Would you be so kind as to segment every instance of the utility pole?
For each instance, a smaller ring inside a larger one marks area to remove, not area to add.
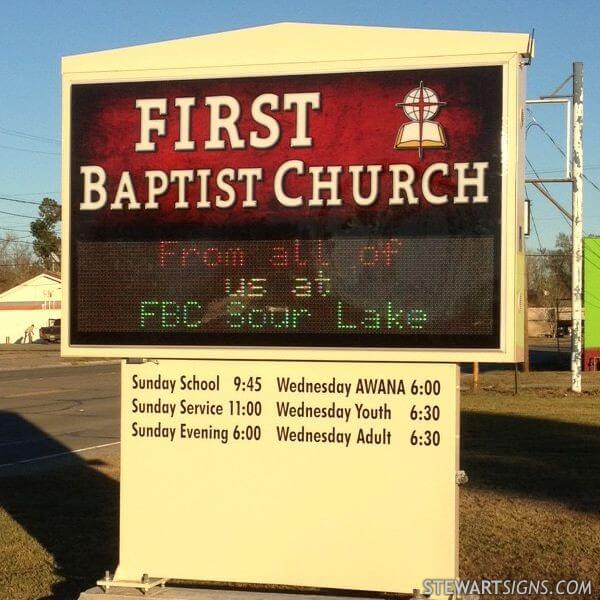
[[[567,141],[565,155],[565,173],[563,177],[553,178],[541,178],[536,174],[536,178],[528,179],[525,182],[531,184],[563,214],[571,222],[572,258],[571,303],[572,307],[571,364],[571,389],[575,392],[582,392],[582,302],[583,280],[583,253],[582,249],[583,225],[583,62],[574,62],[572,73],[550,95],[525,101],[529,104],[564,104],[566,108],[566,124]],[[547,183],[570,183],[572,190],[572,208],[570,213],[554,198],[545,185]],[[572,82],[572,95],[558,95],[570,79]],[[534,125],[545,131],[534,118],[528,128]]]
[[[572,376],[571,389],[575,392],[581,392],[582,386],[582,300],[583,278],[583,261],[582,248],[583,226],[582,222],[583,214],[583,63],[576,61],[573,65],[573,151],[571,168],[572,188],[572,327],[571,368]]]
[[[527,260],[527,256],[525,256],[524,281],[524,316],[524,360],[521,364],[522,372],[529,373],[530,369],[529,350],[529,338],[528,315],[529,306],[528,299],[528,283]]]

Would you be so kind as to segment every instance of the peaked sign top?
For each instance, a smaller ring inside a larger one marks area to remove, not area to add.
[[[62,63],[62,73],[69,73],[107,71],[148,71],[149,52],[152,57],[152,70],[194,68],[214,68],[229,66],[293,63],[324,63],[342,60],[403,59],[426,56],[461,57],[483,55],[514,54],[526,55],[532,51],[529,34],[458,31],[296,23],[277,23],[268,25],[136,46],[64,57]]]

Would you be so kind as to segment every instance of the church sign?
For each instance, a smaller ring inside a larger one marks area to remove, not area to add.
[[[63,59],[63,279],[65,294],[61,351],[64,356],[117,356],[122,360],[120,549],[118,570],[97,583],[102,586],[148,589],[171,579],[325,589],[401,593],[457,578],[458,561],[459,417],[459,362],[514,362],[522,359],[523,291],[523,149],[524,55],[531,53],[526,35],[291,24],[281,24]]]
[[[73,82],[68,91],[70,159],[68,164],[69,280],[68,353],[103,353],[119,348],[118,355],[141,356],[160,348],[160,355],[213,356],[225,346],[271,352],[279,348],[301,353],[303,348],[371,349],[386,360],[417,352],[429,360],[467,359],[482,351],[479,360],[516,360],[520,351],[515,335],[519,284],[507,258],[517,253],[515,182],[506,165],[506,116],[515,117],[515,99],[507,97],[508,68],[501,63],[440,68],[393,68],[339,72],[118,81]]]

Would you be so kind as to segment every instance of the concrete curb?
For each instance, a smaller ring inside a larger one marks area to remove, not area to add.
[[[39,364],[23,366],[8,366],[0,365],[0,372],[12,371],[29,370],[53,368],[79,367],[92,366],[103,364],[120,364],[120,359],[112,359],[108,360],[101,360],[67,363],[61,363],[57,364],[53,363],[47,364]]]
[[[60,353],[60,344],[40,344],[36,343],[26,344],[6,344],[2,343],[0,346],[0,352],[45,352]]]

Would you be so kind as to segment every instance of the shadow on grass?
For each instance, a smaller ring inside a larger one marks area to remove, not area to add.
[[[33,538],[54,557],[56,575],[65,580],[55,584],[51,595],[39,600],[74,600],[81,591],[90,587],[106,568],[114,568],[118,561],[118,483],[92,467],[99,465],[99,460],[87,462],[72,454],[65,460],[59,459],[28,465],[0,468],[0,506]],[[559,502],[568,507],[582,512],[597,513],[600,509],[600,428],[534,418],[466,411],[462,415],[462,466],[469,474],[471,486],[496,492]],[[44,455],[66,452],[67,448],[21,417],[13,413],[0,411],[0,438],[5,445],[1,450],[0,464],[19,460],[17,443],[11,451],[11,443],[27,439],[29,447],[39,443]]]
[[[65,580],[54,584],[51,595],[38,600],[75,600],[80,592],[94,585],[106,568],[114,568],[118,561],[118,483],[93,468],[99,461],[85,462],[79,455],[71,454],[65,457],[58,457],[42,462],[0,467],[0,506],[33,538],[54,557],[54,573]],[[0,411],[0,437],[4,446],[0,455],[0,464],[19,461],[21,440],[26,440],[29,448],[35,444],[37,456],[69,452],[66,447],[17,414]],[[35,571],[36,564],[30,566]]]
[[[574,510],[598,513],[600,509],[600,428],[535,418],[474,412],[463,412],[461,416],[461,464],[468,474],[471,486],[543,500],[557,501]]]
[[[30,597],[26,600],[75,600],[81,592],[94,586],[106,568],[114,569],[118,562],[118,507],[119,483],[92,468],[105,463],[97,458],[86,462],[78,455],[73,454],[35,463],[6,466],[33,454],[40,456],[69,452],[67,448],[31,423],[14,413],[0,410],[0,438],[5,446],[0,446],[0,505],[15,521],[54,558],[53,575],[64,580],[54,584],[50,595]],[[170,581],[168,587],[188,587],[265,592],[294,592],[304,594],[344,595],[350,597],[365,596],[364,592],[355,591],[286,586],[214,582]],[[375,592],[369,595],[375,598],[399,600],[409,598],[408,594]],[[18,574],[29,569],[32,578],[36,576],[35,569],[40,567],[35,557],[29,565],[19,565]],[[23,449],[23,441],[27,442],[27,450]],[[7,598],[0,592],[0,600]]]

